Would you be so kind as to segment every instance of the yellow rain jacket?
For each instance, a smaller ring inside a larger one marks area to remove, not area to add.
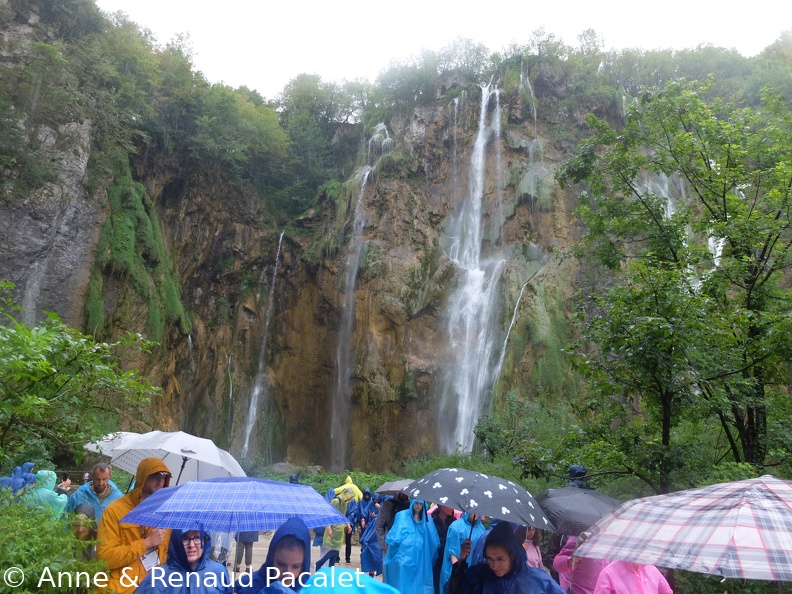
[[[339,487],[334,488],[336,495],[340,495],[344,489],[350,487],[353,489],[355,499],[358,504],[363,497],[362,491],[353,483],[351,476],[348,476],[345,480],[345,484]],[[341,512],[344,513],[344,511]]]
[[[140,559],[147,552],[144,539],[148,529],[139,525],[120,523],[120,519],[141,502],[143,485],[149,476],[158,472],[171,472],[166,464],[158,458],[144,458],[138,465],[135,481],[135,489],[110,504],[103,513],[98,527],[97,546],[97,557],[105,560],[110,571],[108,583],[106,588],[99,587],[95,588],[95,594],[106,594],[113,592],[120,594],[131,594],[136,590],[147,573]],[[169,529],[158,549],[159,563],[164,563],[166,559],[170,534]]]

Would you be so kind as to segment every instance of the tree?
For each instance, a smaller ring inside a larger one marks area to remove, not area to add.
[[[43,451],[51,454],[55,448],[69,448],[97,438],[115,426],[120,418],[131,418],[159,391],[134,371],[123,371],[114,353],[120,348],[148,349],[148,344],[138,335],[132,335],[113,343],[99,343],[62,323],[55,314],[50,313],[40,326],[28,327],[14,319],[11,313],[16,308],[9,298],[12,283],[0,282],[0,313],[7,321],[0,328],[0,465],[15,461],[18,454],[33,444],[40,444]]]
[[[567,161],[558,176],[563,181],[587,181],[588,188],[581,198],[580,214],[589,226],[585,241],[587,258],[621,272],[617,288],[597,295],[601,313],[586,320],[586,334],[598,346],[585,365],[593,389],[612,401],[618,395],[633,409],[622,418],[660,418],[661,457],[669,458],[660,472],[660,490],[668,490],[675,457],[671,436],[672,427],[686,416],[703,413],[726,435],[732,459],[763,468],[767,454],[767,400],[774,385],[788,382],[785,360],[791,347],[789,329],[791,310],[783,280],[790,264],[792,188],[792,118],[780,98],[766,91],[760,109],[739,109],[718,100],[707,103],[708,84],[669,83],[663,90],[645,92],[628,110],[623,129],[618,130],[592,117],[593,136],[581,144],[579,156]]]

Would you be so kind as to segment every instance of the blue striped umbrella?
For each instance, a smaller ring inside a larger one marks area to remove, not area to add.
[[[333,524],[347,523],[347,519],[310,486],[248,477],[224,477],[189,482],[179,486],[163,488],[149,496],[122,518],[120,522],[156,528],[177,528],[185,530],[197,529],[230,533],[246,531],[275,530],[288,519],[295,516],[303,519],[310,529]]]

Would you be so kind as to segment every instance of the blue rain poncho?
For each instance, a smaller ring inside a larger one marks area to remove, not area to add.
[[[75,492],[70,495],[66,509],[66,513],[71,513],[75,508],[81,504],[87,504],[95,509],[97,523],[101,520],[101,516],[105,509],[114,501],[122,497],[124,495],[111,479],[109,482],[109,493],[105,498],[101,500],[92,489],[92,481],[81,485]]]
[[[0,488],[10,488],[13,494],[20,494],[28,489],[33,487],[37,476],[31,471],[35,464],[31,462],[27,462],[20,466],[16,466],[12,471],[10,476],[0,478]]]
[[[408,509],[397,513],[394,522],[385,540],[388,546],[384,561],[385,581],[403,594],[434,594],[433,578],[433,566],[439,556],[439,536],[433,522],[428,520],[425,501],[411,500]],[[413,506],[416,502],[423,504],[420,520],[413,518]]]
[[[379,509],[376,505],[380,498],[377,493],[371,498],[371,503],[367,508],[367,521],[359,540],[361,548],[361,570],[366,573],[373,572],[377,575],[382,574],[383,562],[383,556],[376,531],[376,517]]]
[[[195,569],[191,568],[187,560],[187,555],[182,540],[182,536],[185,531],[175,529],[171,531],[166,563],[160,567],[154,567],[143,579],[135,594],[231,594],[233,590],[231,577],[223,565],[209,559],[209,552],[211,548],[211,541],[205,533],[201,531],[201,537],[205,539],[203,549]]]
[[[293,587],[284,586],[280,581],[273,581],[274,574],[268,575],[268,568],[276,567],[274,561],[279,542],[287,536],[292,536],[302,542],[304,551],[304,556],[301,574],[310,573],[311,562],[310,557],[311,540],[309,530],[303,520],[297,517],[292,517],[278,528],[272,538],[265,561],[259,569],[252,574],[252,580],[250,584],[245,583],[241,580],[235,588],[235,593],[254,594],[269,594],[283,591],[292,593],[301,589],[300,579],[297,579]],[[303,583],[307,580],[307,576],[303,576]]]
[[[497,543],[510,552],[514,560],[511,570],[502,577],[496,576],[486,562],[478,563],[468,568],[465,562],[458,563],[454,566],[452,576],[449,582],[449,590],[451,594],[499,594],[505,592],[540,594],[566,594],[546,571],[528,566],[526,555],[521,543],[514,533],[512,526],[507,522],[501,522],[491,530],[485,538],[485,555],[490,544]],[[464,576],[459,575],[464,570]]]
[[[466,513],[450,524],[447,532],[443,563],[441,569],[439,585],[441,592],[450,578],[452,569],[452,565],[451,555],[459,558],[461,550],[461,545],[464,540],[470,538],[471,542],[471,552],[475,548],[477,543],[482,536],[486,533],[486,529],[482,523],[480,518],[477,518],[475,524],[470,521],[470,514]]]
[[[336,566],[322,568],[311,577],[302,591],[303,594],[319,594],[324,591],[330,594],[399,594],[398,590],[365,574]]]
[[[30,505],[40,507],[50,510],[55,517],[59,517],[65,509],[68,502],[68,496],[64,494],[59,494],[54,491],[55,485],[57,482],[57,474],[51,470],[41,470],[36,473],[36,479],[33,488],[27,491],[22,499]]]

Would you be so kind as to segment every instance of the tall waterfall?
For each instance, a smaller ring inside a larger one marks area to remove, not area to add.
[[[251,435],[256,424],[260,400],[264,401],[264,410],[268,411],[269,407],[268,394],[268,375],[266,361],[268,334],[273,308],[275,287],[279,266],[282,241],[285,231],[282,231],[279,238],[274,266],[271,280],[262,341],[258,362],[258,369],[251,395],[245,433],[245,439],[240,457],[246,458],[248,454]],[[272,426],[271,419],[266,420],[264,439],[260,449],[265,456],[267,464],[271,462],[272,434]]]
[[[484,202],[487,148],[491,140],[498,140],[500,133],[499,91],[491,84],[482,86],[482,96],[478,129],[471,154],[467,193],[459,211],[448,227],[448,254],[457,269],[459,285],[449,302],[448,329],[452,357],[445,370],[440,396],[441,416],[440,446],[446,451],[454,451],[458,445],[465,451],[470,451],[473,445],[475,424],[487,405],[497,371],[496,350],[503,340],[503,332],[500,326],[500,297],[497,290],[505,261],[500,253],[482,254],[484,216]],[[494,100],[495,106],[488,122],[489,104]],[[495,204],[495,217],[500,206]]]
[[[365,187],[372,169],[368,164],[356,173],[357,188],[352,233],[346,262],[344,292],[337,355],[336,383],[334,392],[331,422],[331,456],[332,469],[343,470],[346,466],[349,419],[351,408],[351,394],[350,383],[354,361],[352,340],[355,316],[355,287],[361,254],[365,245],[363,234],[365,227],[365,210],[362,205]],[[368,147],[371,155],[371,141]]]
[[[227,370],[229,386],[228,401],[228,410],[226,422],[226,434],[230,441],[233,424],[233,385],[232,362],[232,356],[228,355],[228,361]]]

